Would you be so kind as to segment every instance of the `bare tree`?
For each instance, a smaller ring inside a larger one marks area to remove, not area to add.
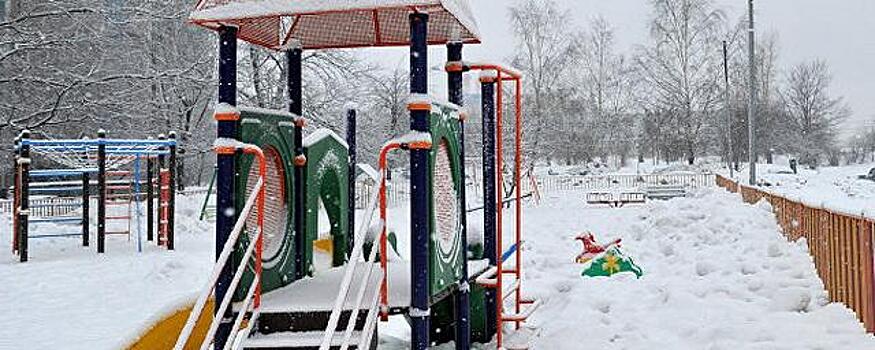
[[[814,166],[817,165],[819,159],[828,153],[834,148],[838,124],[848,117],[851,113],[850,109],[842,98],[834,98],[829,92],[832,76],[826,63],[822,59],[798,64],[791,69],[787,77],[786,87],[781,91],[781,96],[787,117],[793,129],[796,143],[796,150],[800,155],[800,162]]]
[[[553,0],[543,1],[522,1],[509,8],[511,24],[516,41],[517,55],[512,58],[514,66],[527,72],[523,91],[527,96],[526,111],[527,149],[536,157],[550,157],[549,150],[556,150],[578,141],[555,137],[554,131],[561,130],[562,124],[574,124],[577,115],[559,109],[567,97],[569,75],[567,74],[574,61],[574,36],[567,25],[570,21],[568,14],[560,9]]]
[[[702,136],[706,126],[707,119],[718,106],[722,90],[719,85],[721,70],[720,43],[721,29],[725,23],[723,14],[715,9],[709,0],[651,0],[655,14],[650,26],[651,46],[642,49],[637,59],[637,63],[643,82],[651,87],[654,94],[649,101],[650,108],[672,115],[671,121],[676,146],[682,147],[689,163],[693,163],[704,140]]]

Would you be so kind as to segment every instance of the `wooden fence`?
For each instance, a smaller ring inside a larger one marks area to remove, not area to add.
[[[771,204],[779,224],[787,238],[794,241],[801,237],[805,237],[817,271],[827,290],[831,301],[843,303],[853,310],[868,332],[875,332],[875,294],[873,282],[873,237],[875,218],[857,214],[847,213],[797,200],[792,200],[780,195],[739,184],[721,176],[717,176],[717,185],[735,193],[739,192],[746,203],[756,203],[764,199]]]

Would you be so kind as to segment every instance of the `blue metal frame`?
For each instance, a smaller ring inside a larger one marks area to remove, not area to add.
[[[496,248],[496,207],[492,203],[496,203],[495,138],[495,82],[481,81],[482,114],[482,152],[483,184],[484,192],[483,196],[484,210],[484,253],[491,266],[497,266]],[[486,336],[491,337],[497,332],[497,318],[495,312],[486,312]],[[486,310],[496,310],[497,300],[495,289],[489,288],[485,290]]]
[[[430,332],[429,249],[430,242],[429,187],[430,150],[417,150],[410,150],[411,173],[410,182],[412,191],[411,200],[411,278],[412,292],[409,316],[412,331],[411,350],[427,350],[430,345]],[[427,35],[429,14],[415,12],[410,14],[410,69],[411,75],[410,92],[416,94],[428,94],[428,66]],[[411,131],[430,132],[429,112],[424,110],[410,110],[411,123]]]
[[[229,237],[237,216],[234,194],[235,170],[235,155],[218,154],[217,159],[217,178],[216,182],[217,206],[215,252],[217,258],[221,253],[225,244]],[[237,77],[237,27],[228,26],[219,28],[219,77],[218,102],[236,106],[237,91],[236,87]],[[232,313],[229,307],[225,315],[217,316],[222,320],[217,330],[215,341],[215,350],[223,349],[230,333],[232,325]],[[230,261],[223,269],[215,287],[215,300],[222,300],[229,291],[229,286],[233,277]],[[238,139],[237,121],[218,121],[217,138]]]
[[[456,350],[470,350],[470,288],[468,281],[467,212],[463,210],[461,214],[461,244],[462,252],[461,256],[462,272],[455,301],[456,329]],[[463,71],[448,72],[448,101],[460,106],[464,105],[463,82]],[[467,207],[466,192],[465,139],[464,118],[460,118],[459,127],[459,156],[461,160],[460,172],[461,184],[459,191],[463,208]],[[462,52],[463,46],[462,42],[447,43],[447,62],[461,62],[463,58]]]

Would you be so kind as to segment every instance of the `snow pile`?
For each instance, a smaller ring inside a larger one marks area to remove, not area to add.
[[[214,237],[211,223],[197,221],[204,195],[177,196],[176,251],[169,251],[144,240],[144,253],[136,252],[136,237],[110,236],[106,237],[106,254],[96,254],[96,225],[91,228],[91,247],[81,247],[81,237],[36,239],[30,240],[30,261],[22,264],[10,251],[10,223],[5,215],[0,221],[0,243],[4,248],[0,254],[0,309],[7,311],[7,317],[0,318],[0,349],[120,349],[133,341],[153,323],[184,305],[192,303],[208,277],[214,260]],[[52,227],[46,225],[38,227],[41,233],[51,232]]]
[[[837,211],[855,215],[863,214],[875,219],[875,181],[864,179],[859,179],[858,175],[866,175],[875,164],[854,165],[837,167],[825,167],[814,170],[806,169],[801,164],[798,169],[798,174],[792,174],[788,165],[781,164],[758,164],[758,181],[763,184],[762,189],[802,202],[813,207],[823,207]],[[736,180],[745,183],[748,175],[747,170],[736,174]]]
[[[768,206],[745,206],[736,195],[710,190],[692,198],[652,203],[642,207],[615,210],[585,208],[575,197],[551,198],[540,208],[529,209],[527,238],[530,250],[525,252],[526,276],[525,290],[546,299],[547,303],[535,315],[531,323],[542,328],[538,349],[579,349],[581,341],[591,349],[875,349],[875,339],[866,334],[852,312],[841,304],[829,303],[803,242],[789,243],[783,238]],[[628,274],[611,278],[580,278],[580,267],[571,262],[580,249],[572,240],[575,233],[592,230],[601,241],[622,237],[624,250],[645,270],[645,276],[639,280]],[[577,341],[569,341],[572,334]]]

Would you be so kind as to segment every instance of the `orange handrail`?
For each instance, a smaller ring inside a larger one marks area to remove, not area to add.
[[[394,150],[399,149],[411,150],[412,149],[430,149],[433,143],[421,141],[405,142],[390,141],[382,147],[379,157],[380,184],[379,191],[379,206],[381,223],[380,242],[380,265],[383,272],[383,276],[380,291],[380,316],[382,321],[388,321],[389,312],[388,293],[388,264],[387,213],[386,182],[387,160],[388,153]]]

